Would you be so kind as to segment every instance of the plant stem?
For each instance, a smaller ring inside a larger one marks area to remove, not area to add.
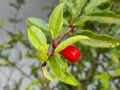
[[[64,37],[68,35],[70,32],[74,32],[74,24],[72,22],[69,24],[69,28],[60,38],[59,36],[55,42],[54,38],[52,41],[52,48],[50,52],[48,54],[48,58],[54,54],[54,50],[55,50],[54,44],[59,43],[60,43],[61,40],[65,38]],[[48,64],[45,62],[43,62],[41,66],[42,67],[46,66]]]

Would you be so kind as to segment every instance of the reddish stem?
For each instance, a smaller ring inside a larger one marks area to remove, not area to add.
[[[50,52],[48,54],[48,58],[54,54],[54,50],[55,50],[54,44],[59,43],[60,43],[60,42],[69,32],[73,32],[74,30],[74,24],[72,22],[69,24],[69,28],[61,37],[59,36],[55,42],[54,38],[52,41],[52,48]],[[47,63],[45,62],[43,62],[41,66],[41,67],[46,66]]]

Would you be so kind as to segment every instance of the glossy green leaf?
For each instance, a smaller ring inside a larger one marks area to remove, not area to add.
[[[41,46],[40,50],[36,50],[36,56],[39,62],[40,61],[46,61],[48,57],[47,54],[48,49],[49,45],[43,45],[45,46]]]
[[[61,42],[57,48],[56,48],[54,53],[56,54],[57,53],[66,47],[78,41],[83,40],[89,39],[89,37],[81,35],[78,35],[71,37]]]
[[[32,27],[28,28],[28,33],[29,39],[32,44],[36,49],[40,50],[42,49],[40,49],[41,47],[42,46],[43,46],[47,44],[47,42],[46,38],[44,34],[41,30],[42,29],[37,28],[39,27],[31,26]]]
[[[39,28],[44,32],[49,32],[48,29],[48,25],[44,20],[37,18],[33,17],[31,17],[27,19],[27,24],[31,26],[35,26]]]
[[[109,15],[111,16],[107,15],[97,15],[99,14],[98,12],[95,16],[95,14],[93,15],[85,16],[81,18],[74,23],[76,25],[81,25],[85,23],[87,21],[95,21],[101,23],[116,23],[120,22],[120,16],[113,16]]]
[[[81,12],[83,8],[87,1],[88,0],[76,0],[73,6],[71,11],[72,13],[72,17],[73,19],[77,17]]]
[[[120,68],[117,68],[114,73],[114,75],[115,77],[120,76]]]
[[[80,33],[80,35],[84,35],[89,37],[89,39],[87,40],[82,40],[80,41],[82,44],[94,47],[107,48],[111,48],[117,46],[119,46],[120,44],[120,38],[115,38],[110,36],[106,34],[97,34],[92,32],[88,30],[84,30],[84,31]]]
[[[63,82],[67,84],[73,85],[74,86],[78,85],[78,83],[76,79],[69,73],[64,69],[66,69],[64,65],[63,66],[63,62],[62,64],[61,61],[62,57],[61,59],[59,55],[53,55],[55,56],[51,56],[48,61],[48,65],[49,65],[54,75],[58,78]]]
[[[57,38],[61,29],[62,29],[63,21],[63,13],[64,3],[59,4],[56,8],[55,8],[50,17],[48,28],[51,34],[53,39]]]
[[[54,82],[54,80],[49,73],[46,67],[43,67],[43,73],[46,78],[51,81]]]
[[[90,0],[90,1],[86,7],[85,6],[85,11],[84,9],[85,14],[89,14],[93,12],[95,8],[103,3],[108,2],[108,0]]]

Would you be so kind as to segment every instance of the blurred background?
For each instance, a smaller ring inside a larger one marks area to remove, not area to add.
[[[25,90],[25,86],[32,81],[35,81],[36,79],[34,75],[29,75],[31,74],[35,74],[37,70],[39,64],[38,63],[35,59],[31,57],[35,57],[31,54],[33,53],[32,48],[29,43],[27,35],[27,28],[26,19],[29,17],[36,17],[44,19],[46,21],[48,21],[48,17],[51,11],[56,4],[57,6],[58,1],[52,0],[0,0],[0,90]],[[39,72],[37,73],[42,73],[39,69]],[[34,90],[39,90],[39,88],[38,88]]]

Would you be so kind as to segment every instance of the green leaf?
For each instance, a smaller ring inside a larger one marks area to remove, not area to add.
[[[107,73],[104,72],[95,76],[95,79],[100,79],[102,84],[104,88],[108,88],[109,87],[109,83],[110,77]]]
[[[76,0],[71,10],[71,11],[73,15],[72,16],[73,19],[77,17],[81,12],[83,8],[87,1],[88,0]]]
[[[77,86],[78,84],[77,80],[69,73],[64,69],[66,69],[64,65],[60,62],[62,58],[59,58],[61,57],[57,54],[58,55],[52,56],[50,57],[48,61],[48,63],[54,75],[57,77],[63,82],[67,84],[74,85],[72,86]]]
[[[61,29],[62,29],[63,21],[63,13],[64,3],[59,4],[56,8],[55,8],[50,17],[48,28],[50,31],[53,39],[57,38]]]
[[[46,38],[44,34],[41,30],[42,29],[37,28],[39,27],[32,26],[28,29],[28,33],[29,39],[32,44],[36,49],[40,50],[42,49],[40,49],[41,47],[42,46],[43,46],[47,44],[47,42]]]
[[[95,21],[101,23],[116,23],[120,22],[120,16],[114,15],[115,16],[111,15],[101,15],[98,13],[94,14],[93,16],[93,14],[88,16],[86,16],[79,18],[75,23],[74,21],[74,25],[82,25],[83,24],[87,21]]]
[[[9,18],[9,21],[12,23],[17,23],[22,21],[23,20],[13,18]]]
[[[111,58],[114,62],[115,63],[118,65],[119,65],[119,56],[118,58],[119,54],[117,49],[112,49],[111,54]]]
[[[80,26],[85,25],[83,24],[87,21],[89,21],[90,17],[88,16],[85,16],[81,17],[76,21],[74,23],[75,26]]]
[[[5,20],[4,19],[0,19],[0,29],[1,27],[2,29],[5,24]]]
[[[47,44],[48,45],[41,46],[40,50],[36,50],[36,56],[39,62],[40,61],[46,61],[48,57],[47,54],[48,49],[49,45]]]
[[[110,79],[110,77],[107,73],[103,72],[104,73],[97,74],[95,77],[95,79]]]
[[[56,54],[57,53],[66,47],[78,41],[86,39],[89,39],[89,37],[81,35],[78,35],[71,37],[61,42],[57,48],[56,48],[54,53]]]
[[[60,0],[60,3],[64,3],[67,10],[70,11],[72,8],[74,4],[71,0]]]
[[[109,80],[107,79],[101,79],[101,82],[104,88],[108,88],[109,86]]]
[[[88,40],[82,40],[80,41],[82,44],[94,47],[107,48],[111,48],[117,46],[119,46],[120,44],[120,38],[115,38],[110,36],[106,34],[98,34],[94,33],[89,30],[85,30],[82,32],[78,34],[83,35],[90,37],[89,38]]]
[[[93,15],[89,16],[90,19],[88,20],[92,21],[96,21],[100,23],[116,23],[120,22],[120,16],[91,16]]]
[[[120,68],[117,68],[114,73],[114,75],[115,77],[120,76]]]
[[[54,80],[50,75],[46,67],[43,67],[43,73],[46,78],[51,81],[54,82]]]
[[[26,86],[26,90],[30,90],[31,87],[39,84],[44,81],[38,80],[36,81],[34,81],[30,83]]]
[[[105,3],[109,1],[107,0],[90,0],[89,4],[85,7],[85,11],[84,9],[85,14],[89,14],[93,12],[95,8],[103,3]]]
[[[31,18],[28,18],[26,22],[27,22],[27,24],[31,26],[35,26],[39,28],[44,32],[49,32],[48,29],[48,25],[44,20],[37,18],[33,17],[29,17]]]

